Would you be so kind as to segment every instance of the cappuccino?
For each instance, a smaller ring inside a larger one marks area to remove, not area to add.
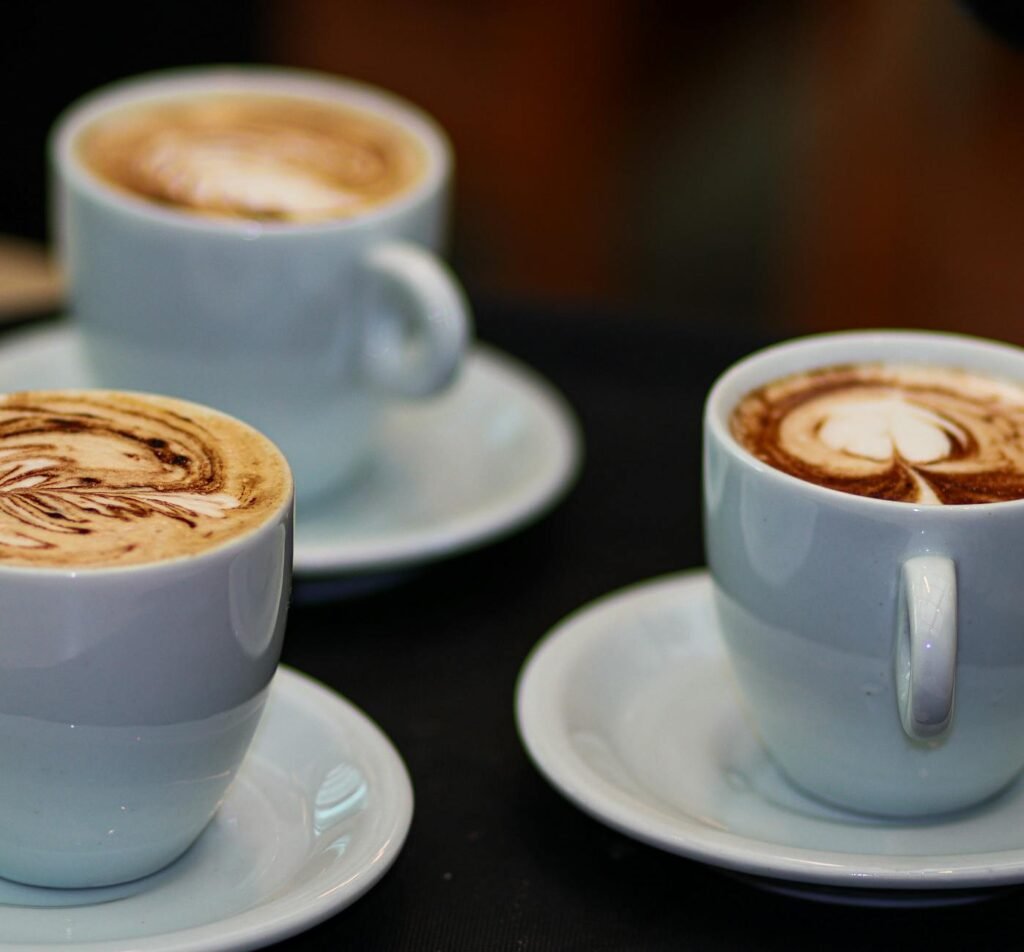
[[[314,222],[350,218],[404,195],[422,178],[426,164],[425,150],[412,134],[386,118],[346,106],[294,96],[234,92],[205,94],[124,107],[103,117],[83,130],[76,146],[83,164],[107,184],[149,202],[201,216],[294,222]]]
[[[31,567],[78,568],[126,566],[197,555],[242,536],[270,520],[291,498],[291,479],[287,463],[272,442],[244,423],[205,407],[172,398],[113,391],[18,392],[0,396],[0,564]]]
[[[819,368],[778,379],[747,394],[731,412],[731,435],[751,453],[771,466],[800,479],[843,492],[917,504],[961,504],[994,502],[1024,498],[1024,385],[949,367],[902,364],[866,363]]]

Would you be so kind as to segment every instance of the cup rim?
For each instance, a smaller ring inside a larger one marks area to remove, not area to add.
[[[149,222],[195,232],[252,238],[263,235],[294,236],[357,232],[400,215],[441,190],[451,176],[452,148],[446,132],[431,116],[415,104],[379,86],[324,72],[282,66],[247,64],[222,64],[178,67],[124,77],[86,93],[66,106],[53,121],[48,138],[47,149],[52,167],[64,181],[96,201]],[[428,165],[420,181],[398,196],[351,217],[309,222],[273,221],[208,217],[156,204],[108,184],[86,167],[76,154],[74,144],[83,129],[102,116],[131,105],[181,99],[200,90],[290,95],[346,105],[382,116],[410,132],[425,150]]]
[[[805,369],[867,360],[927,364],[942,354],[946,366],[952,366],[1024,383],[1024,348],[1009,343],[956,332],[893,328],[820,332],[793,338],[759,349],[736,361],[718,376],[708,393],[704,408],[704,430],[739,463],[756,470],[762,477],[844,507],[883,507],[891,513],[904,512],[933,516],[940,514],[975,514],[999,509],[1024,507],[1024,498],[988,502],[935,505],[919,504],[847,493],[804,480],[764,463],[732,437],[727,420],[738,400],[758,386]],[[894,348],[912,348],[912,356],[904,357],[887,353]]]
[[[56,388],[55,392],[67,393],[120,394],[143,399],[170,400],[176,403],[196,406],[206,413],[222,417],[263,436],[279,457],[288,480],[281,502],[259,523],[210,547],[194,553],[175,555],[166,558],[125,564],[89,565],[25,565],[0,563],[0,576],[75,579],[79,577],[98,580],[118,575],[171,571],[181,568],[193,568],[207,562],[231,557],[261,534],[272,531],[284,520],[294,523],[295,483],[290,464],[281,449],[264,434],[248,423],[221,410],[183,398],[143,391],[94,387],[96,388]],[[287,575],[291,576],[291,566],[289,562]]]

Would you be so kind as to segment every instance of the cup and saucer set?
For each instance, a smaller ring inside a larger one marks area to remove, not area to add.
[[[1024,468],[1000,472],[984,496],[994,445],[1009,431],[997,418],[1024,415],[1024,368],[1024,351],[948,333],[878,331],[823,334],[784,343],[747,357],[721,375],[709,394],[704,419],[704,508],[708,567],[634,585],[575,612],[538,643],[521,672],[515,701],[519,734],[534,764],[558,790],[589,815],[631,837],[781,894],[822,902],[887,907],[975,903],[1024,884],[1024,657],[1019,639],[1024,597],[1017,575],[1024,518]],[[838,441],[845,466],[854,455],[866,461],[856,473],[877,488],[895,471],[909,476],[880,498],[853,492],[845,482],[810,479],[829,439]],[[919,486],[939,486],[942,504],[917,504]],[[747,394],[751,411],[749,431],[730,421]],[[884,365],[905,366],[906,383],[884,376]],[[902,386],[912,404],[892,398]]]
[[[236,568],[169,598],[168,612],[187,611],[197,586],[222,584],[230,597],[210,598],[231,617],[203,619],[237,656],[227,670],[255,668],[241,697],[250,695],[279,654],[290,564],[296,601],[342,598],[393,584],[420,567],[503,537],[546,513],[568,491],[580,467],[581,437],[574,413],[552,384],[508,354],[472,341],[471,318],[461,285],[438,256],[445,232],[451,160],[447,137],[429,116],[387,92],[347,80],[276,67],[190,68],[130,79],[85,96],[58,118],[51,136],[56,239],[69,293],[69,316],[44,327],[10,332],[0,348],[3,390],[161,394],[227,413],[269,437],[285,454],[294,480],[294,522],[280,525],[272,555],[253,553],[249,560],[270,589]],[[413,814],[413,788],[400,756],[384,733],[348,701],[299,672],[281,665],[266,690],[258,726],[236,774],[212,820],[181,857],[149,874],[108,874],[105,882],[76,881],[40,865],[0,882],[0,949],[73,947],[83,949],[254,948],[291,936],[346,907],[379,880],[402,848]],[[337,164],[358,181],[355,193],[330,191],[318,174],[281,181],[271,172],[281,126],[301,126],[296,154]],[[184,212],[156,188],[185,186],[189,205],[195,181],[202,181],[199,202],[217,214]],[[156,589],[171,591],[173,560],[152,570]],[[226,108],[246,131],[223,145]],[[285,220],[261,214],[264,200],[284,204]],[[103,624],[103,611],[88,601],[74,610]],[[13,571],[10,585],[27,599],[35,589]],[[97,821],[81,807],[76,838]],[[142,170],[143,181],[122,179],[123,165]],[[115,728],[103,727],[96,742],[105,751]],[[54,600],[85,597],[55,586]],[[123,587],[142,576],[115,572]]]

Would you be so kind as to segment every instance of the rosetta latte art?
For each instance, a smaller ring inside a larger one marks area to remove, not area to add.
[[[748,394],[734,410],[730,422],[733,435],[747,449],[767,464],[801,479],[833,489],[876,498],[924,504],[986,503],[1024,498],[1024,387],[957,369],[911,365],[863,364],[823,368],[780,379]]]
[[[98,391],[11,394],[0,398],[0,562],[36,565],[109,565],[157,560],[202,551],[244,531],[282,501],[287,482],[286,470],[274,446],[243,424],[180,401]]]

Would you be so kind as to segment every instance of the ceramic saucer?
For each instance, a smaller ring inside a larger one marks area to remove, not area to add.
[[[581,441],[574,415],[560,394],[529,368],[493,348],[475,346],[456,385],[434,400],[390,406],[382,423],[378,453],[372,463],[339,494],[297,509],[294,567],[300,582],[350,576],[350,588],[372,587],[398,573],[494,540],[539,517],[557,502],[572,482],[580,465]],[[95,386],[82,359],[78,336],[72,324],[60,323],[50,327],[13,333],[0,344],[0,389]]]
[[[0,950],[99,952],[187,952],[258,948],[300,932],[348,906],[379,880],[401,850],[411,820],[413,799],[408,773],[390,742],[368,718],[336,694],[294,670],[282,667],[275,677],[269,702],[251,749],[217,816],[190,851],[168,868],[122,890],[48,890],[0,882]]]
[[[825,901],[880,905],[923,905],[974,900],[1024,881],[1024,784],[1018,782],[999,797],[969,811],[921,821],[886,820],[849,813],[821,803],[792,788],[765,754],[740,710],[713,612],[710,580],[705,572],[691,572],[643,584],[601,599],[564,620],[532,652],[520,677],[516,699],[519,734],[536,766],[567,797],[598,820],[641,841],[740,875],[777,891]]]

